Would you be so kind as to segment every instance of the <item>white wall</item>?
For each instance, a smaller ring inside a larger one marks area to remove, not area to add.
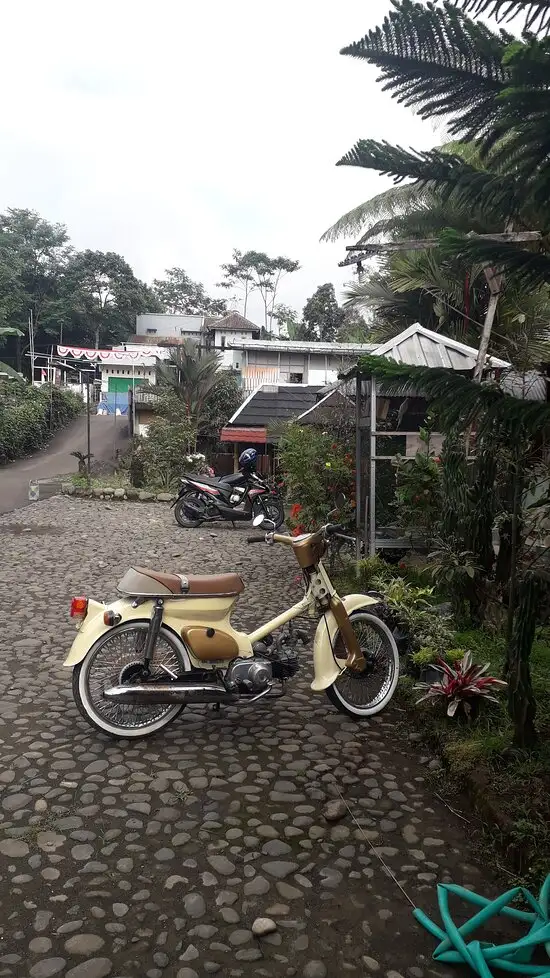
[[[201,330],[204,316],[197,315],[146,314],[136,315],[136,334],[163,337],[172,337],[191,336],[198,338]]]
[[[101,392],[108,392],[108,380],[110,376],[130,378],[135,377],[136,381],[144,381],[154,385],[155,381],[155,367],[148,367],[137,366],[133,368],[126,365],[119,366],[105,365],[100,365],[101,379]]]

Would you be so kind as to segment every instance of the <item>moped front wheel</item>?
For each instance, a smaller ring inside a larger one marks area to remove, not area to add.
[[[341,633],[337,632],[333,645],[334,658],[341,669],[340,675],[326,691],[329,699],[338,710],[357,720],[367,718],[381,712],[388,704],[392,698],[399,678],[399,656],[397,646],[390,630],[379,618],[366,612],[356,611],[349,616],[361,650],[365,658],[365,668],[360,672],[346,668],[345,663],[348,654]]]
[[[91,648],[82,662],[73,669],[73,696],[80,713],[93,727],[113,738],[137,739],[151,736],[164,728],[176,718],[183,708],[182,704],[172,705],[154,704],[142,705],[124,704],[104,698],[103,691],[112,685],[139,683],[149,622],[143,621],[124,624],[105,633]],[[165,627],[161,626],[155,649],[150,675],[151,680],[166,678],[169,674],[180,676],[189,668],[177,641]]]

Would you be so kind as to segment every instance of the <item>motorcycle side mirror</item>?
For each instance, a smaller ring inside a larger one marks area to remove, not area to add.
[[[253,522],[253,526],[255,527],[259,527],[263,524],[265,520],[265,516],[263,514],[259,514],[254,517]]]
[[[347,498],[344,493],[340,493],[336,496],[335,503],[336,510],[341,510],[346,506]]]

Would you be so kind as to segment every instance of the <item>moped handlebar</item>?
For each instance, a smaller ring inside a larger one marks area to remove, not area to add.
[[[265,543],[266,539],[265,535],[255,535],[257,536],[252,536],[247,538],[247,543],[250,544],[261,543]]]

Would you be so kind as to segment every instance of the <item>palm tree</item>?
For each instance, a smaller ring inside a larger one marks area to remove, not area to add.
[[[502,19],[525,13],[530,30],[546,31],[550,23],[550,0],[445,0],[427,5],[410,0],[395,0],[394,9],[379,28],[370,31],[359,41],[343,49],[343,53],[377,65],[381,70],[380,79],[393,96],[426,118],[445,117],[450,136],[457,141],[454,153],[439,149],[417,152],[363,138],[339,161],[341,165],[363,166],[391,176],[397,185],[408,179],[413,180],[412,194],[436,191],[438,200],[491,223],[498,219],[498,232],[513,223],[516,231],[527,223],[530,229],[545,228],[550,224],[550,119],[547,109],[550,75],[547,39],[524,33],[519,39],[502,29],[493,30],[465,14],[493,13]],[[451,231],[441,236],[441,250],[448,256],[492,266],[509,274],[518,273],[530,287],[550,282],[550,260],[544,240],[534,246],[464,236],[464,228],[451,223]],[[457,148],[474,144],[478,160],[469,160]],[[361,208],[346,216],[350,228],[361,214]],[[404,196],[411,193],[410,185],[404,190]]]
[[[214,352],[201,353],[197,345],[191,340],[185,340],[182,344],[171,349],[168,360],[157,360],[157,382],[173,393],[184,408],[184,415],[193,433],[192,439],[195,444],[197,432],[206,418],[208,407],[208,400],[220,381],[221,358]]]

